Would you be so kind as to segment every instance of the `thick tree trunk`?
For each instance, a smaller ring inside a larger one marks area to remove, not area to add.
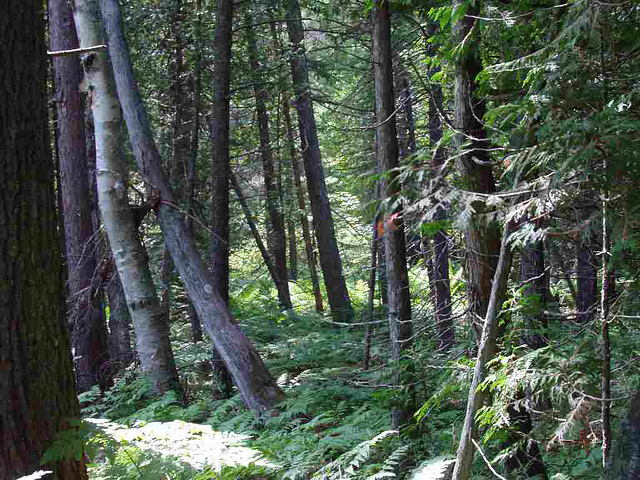
[[[101,0],[102,13],[108,40],[109,49],[116,74],[116,81],[132,145],[139,168],[144,178],[157,188],[157,199],[155,203],[155,210],[175,265],[179,272],[189,295],[207,332],[228,368],[248,407],[260,415],[272,409],[284,398],[284,394],[270,374],[255,348],[241,330],[217,290],[212,287],[213,280],[199,255],[194,241],[179,211],[175,209],[173,195],[168,181],[162,169],[160,157],[152,136],[149,122],[133,74],[129,53],[124,37],[118,4],[113,0]]]
[[[477,432],[475,420],[476,413],[488,398],[488,390],[477,388],[485,379],[487,374],[486,367],[488,362],[495,356],[498,333],[498,325],[497,321],[503,294],[511,266],[512,254],[508,244],[509,231],[505,226],[505,232],[503,236],[499,256],[499,261],[494,275],[486,317],[483,326],[472,382],[469,393],[466,413],[455,465],[451,480],[469,480],[475,451],[472,442]]]
[[[259,129],[260,146],[266,197],[266,203],[269,216],[269,227],[268,232],[273,261],[273,266],[279,280],[278,291],[279,302],[281,310],[288,310],[292,309],[290,293],[288,283],[288,276],[286,260],[286,238],[283,219],[280,206],[280,192],[276,184],[275,170],[272,156],[268,114],[266,104],[268,97],[268,93],[262,83],[260,65],[258,59],[256,40],[251,16],[248,12],[246,19],[246,31],[248,47],[248,54],[251,70]]]
[[[286,15],[289,39],[292,50],[290,64],[296,99],[295,99],[302,142],[302,150],[315,232],[317,240],[321,266],[331,312],[335,321],[348,322],[353,318],[353,310],[344,277],[326,185],[319,144],[310,88],[306,54],[303,43],[304,37],[299,4],[298,0],[289,0]]]
[[[373,24],[373,54],[377,132],[376,139],[378,143],[376,150],[379,156],[379,163],[383,174],[381,198],[390,206],[400,191],[397,169],[399,165],[395,112],[391,47],[390,9],[388,0],[385,0],[375,6],[372,14]],[[388,274],[389,308],[389,319],[391,335],[391,354],[396,372],[396,384],[406,384],[411,379],[399,372],[404,368],[400,363],[403,352],[411,346],[412,327],[411,322],[411,305],[405,243],[405,234],[403,222],[394,221],[402,212],[402,205],[392,209],[387,209],[386,214],[384,239]],[[410,408],[398,405],[391,407],[392,428],[397,428],[409,421],[412,413]]]
[[[43,2],[36,0],[8,0],[0,4],[0,66],[0,204],[0,480],[14,480],[41,470],[52,471],[46,478],[58,480],[83,480],[88,478],[83,457],[41,465],[42,456],[59,434],[71,428],[70,421],[81,416],[76,396],[70,341],[65,311],[62,255],[56,210],[53,169],[48,128],[47,95],[47,66]]]
[[[107,334],[103,309],[92,280],[97,269],[97,258],[94,252],[99,248],[93,232],[85,136],[84,102],[79,87],[82,77],[82,69],[77,56],[59,56],[53,58],[55,76],[57,115],[57,143],[60,162],[60,191],[62,199],[65,236],[69,299],[68,303],[72,333],[72,347],[76,361],[77,390],[82,393],[98,383],[105,389],[109,383],[106,370],[109,360],[107,345]],[[78,42],[73,23],[72,12],[66,0],[53,0],[49,2],[50,50],[57,51],[78,48]]]
[[[143,371],[149,374],[153,391],[159,394],[171,389],[179,390],[180,386],[170,341],[167,319],[163,311],[149,270],[148,257],[139,237],[138,226],[132,210],[128,205],[127,190],[127,177],[121,152],[121,125],[120,104],[116,94],[113,76],[107,54],[103,51],[95,51],[81,56],[87,82],[90,87],[96,139],[97,161],[97,177],[99,202],[105,227],[133,321],[136,334],[137,350]],[[75,0],[74,18],[82,48],[104,44],[97,2],[93,0]]]

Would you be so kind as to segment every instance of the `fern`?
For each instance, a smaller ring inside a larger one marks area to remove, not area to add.
[[[365,462],[367,462],[371,456],[373,447],[379,446],[387,439],[398,434],[397,430],[388,430],[381,433],[372,439],[362,442],[354,448],[342,455],[337,459],[325,466],[313,475],[311,479],[318,480],[336,480],[341,479],[354,478],[357,471],[361,469]]]

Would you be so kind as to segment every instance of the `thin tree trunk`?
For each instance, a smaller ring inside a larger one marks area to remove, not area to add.
[[[171,389],[179,390],[180,386],[170,341],[168,325],[150,273],[147,255],[141,242],[133,212],[127,202],[127,177],[121,152],[121,124],[120,107],[107,54],[103,51],[95,51],[81,56],[86,80],[91,87],[97,154],[97,177],[99,202],[105,227],[124,290],[136,333],[137,349],[143,371],[150,375],[151,387],[154,392],[161,393]],[[103,44],[102,31],[97,2],[93,0],[76,0],[74,6],[74,17],[81,47],[89,47]]]
[[[314,296],[316,311],[320,312],[324,310],[322,294],[318,277],[316,256],[314,252],[312,237],[306,211],[305,193],[302,184],[300,166],[294,140],[294,133],[291,120],[289,107],[290,103],[289,92],[285,90],[283,93],[283,113],[287,135],[287,141],[289,148],[293,177],[298,204],[299,216],[304,240],[307,259]]]
[[[268,114],[266,104],[268,97],[268,93],[261,83],[261,70],[258,58],[255,34],[250,13],[246,14],[246,31],[248,47],[248,54],[254,91],[259,128],[260,146],[267,205],[269,224],[268,234],[270,238],[270,245],[273,256],[273,265],[280,283],[278,290],[279,303],[282,310],[291,310],[292,306],[288,283],[288,276],[286,260],[286,240],[283,217],[281,212],[280,199],[280,192],[276,184],[276,176],[272,156]]]
[[[455,465],[451,480],[466,480],[470,478],[472,464],[474,456],[474,447],[472,443],[477,431],[475,417],[478,410],[488,399],[488,389],[478,389],[479,385],[485,380],[487,372],[486,367],[488,362],[495,356],[498,331],[498,316],[502,302],[503,294],[511,266],[512,254],[508,244],[509,230],[506,226],[501,245],[498,264],[495,272],[490,295],[490,299],[480,341],[478,355],[475,366],[473,378],[469,393],[466,413]]]
[[[213,46],[215,62],[213,78],[213,100],[209,125],[211,141],[211,186],[212,196],[210,234],[210,264],[213,280],[212,288],[219,293],[224,303],[229,305],[229,256],[230,252],[229,239],[229,178],[230,172],[229,139],[230,69],[231,54],[233,5],[231,1],[221,0],[218,3],[218,14]]]
[[[432,264],[434,280],[436,321],[439,333],[439,349],[446,352],[451,349],[455,340],[455,334],[453,322],[451,316],[451,294],[449,272],[449,239],[444,229],[440,229],[433,236],[433,251]],[[433,154],[430,167],[434,178],[444,163],[444,150],[438,146],[443,134],[440,113],[442,109],[442,88],[438,85],[432,85],[429,100],[429,137],[432,148],[436,146],[436,150]],[[444,207],[439,204],[434,215],[434,221],[444,220],[446,216]],[[432,71],[432,75],[436,72]]]
[[[109,328],[110,332],[109,341],[109,346],[111,361],[115,366],[111,369],[113,374],[121,371],[132,363],[135,358],[135,353],[132,348],[130,332],[131,318],[122,284],[116,268],[114,267],[108,267],[108,271],[105,271],[106,292],[108,297],[109,305]],[[113,261],[109,258],[108,265],[113,265]]]
[[[373,53],[377,134],[379,163],[383,174],[381,197],[389,207],[400,190],[397,169],[399,165],[394,99],[391,45],[390,10],[388,0],[384,0],[375,6],[372,14],[373,24]],[[388,277],[389,305],[389,318],[391,337],[391,353],[394,364],[396,384],[402,385],[412,380],[406,375],[402,375],[400,371],[404,368],[400,363],[404,351],[410,348],[412,332],[411,317],[411,304],[406,256],[405,235],[403,222],[395,220],[402,214],[402,205],[392,209],[387,208],[386,215],[388,219],[384,222],[388,227],[384,235]],[[410,420],[412,412],[407,406],[394,405],[391,412],[392,428],[398,428]]]
[[[115,0],[101,0],[102,12],[119,93],[129,134],[138,165],[144,178],[156,187],[155,211],[170,249],[174,263],[180,274],[189,295],[207,332],[233,377],[246,405],[261,417],[284,399],[284,394],[268,371],[257,351],[239,327],[217,289],[212,288],[213,280],[199,255],[194,241],[179,211],[174,208],[175,203],[169,183],[162,169],[160,157],[152,136],[150,126],[133,74],[129,53],[124,37],[118,4]]]
[[[256,226],[243,193],[234,174],[231,172],[230,181],[243,211],[253,237],[266,265],[273,282],[279,291],[282,287],[282,282],[278,276],[278,273],[272,261],[267,248],[261,238],[257,226]]]
[[[611,422],[611,357],[609,331],[609,316],[612,272],[610,272],[610,247],[611,241],[609,229],[609,193],[606,189],[603,193],[602,208],[602,276],[601,299],[601,391],[602,401],[601,405],[602,427],[602,464],[603,468],[601,476],[603,480],[607,478],[611,469],[611,446],[612,441]],[[608,161],[605,156],[604,170],[608,172]]]
[[[43,455],[59,434],[73,435],[71,420],[81,417],[76,395],[70,341],[65,311],[62,254],[54,188],[54,179],[48,127],[47,94],[47,68],[44,3],[38,0],[10,0],[0,3],[0,99],[0,267],[0,480],[14,480],[41,470],[52,471],[46,478],[53,480],[86,480],[87,476],[84,458],[80,456],[41,464]]]
[[[343,273],[342,267],[326,185],[319,144],[310,88],[306,54],[303,43],[304,37],[299,4],[298,0],[289,0],[286,15],[289,39],[292,49],[290,64],[296,99],[295,99],[302,142],[302,150],[315,232],[319,251],[320,263],[332,316],[337,322],[350,322],[354,314]]]
[[[365,371],[369,370],[370,364],[370,351],[372,331],[372,327],[374,320],[374,313],[375,287],[377,264],[378,227],[378,215],[373,219],[372,226],[372,234],[370,248],[370,266],[368,284],[367,322],[365,332],[364,353],[363,368]]]

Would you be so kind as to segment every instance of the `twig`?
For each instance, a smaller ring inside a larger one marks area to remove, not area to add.
[[[476,441],[472,438],[471,440],[481,456],[493,474],[497,477],[502,480],[506,480],[506,478],[497,473],[488,460],[484,454],[482,450]]]
[[[53,57],[69,55],[73,54],[77,54],[94,51],[96,50],[107,49],[107,45],[99,45],[95,46],[68,50],[52,51],[48,51],[47,54]]]

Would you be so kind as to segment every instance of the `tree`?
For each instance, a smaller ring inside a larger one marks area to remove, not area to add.
[[[292,50],[290,61],[300,133],[303,144],[302,151],[315,233],[317,240],[321,267],[332,315],[335,321],[349,322],[353,317],[353,309],[342,270],[342,263],[339,252],[327,190],[321,156],[310,88],[306,53],[303,43],[304,39],[299,0],[289,0],[286,15],[288,34]]]
[[[74,427],[72,419],[79,417],[68,329],[64,302],[63,267],[55,205],[53,166],[49,144],[46,81],[47,66],[43,4],[39,1],[11,1],[0,4],[0,33],[5,40],[0,45],[0,99],[0,221],[0,343],[0,480],[13,480],[43,468],[53,473],[47,478],[71,480],[87,478],[84,460],[74,458],[41,464],[42,456],[59,434]]]
[[[158,296],[151,276],[148,257],[140,239],[138,228],[145,208],[138,208],[136,215],[128,203],[127,184],[128,177],[121,153],[121,123],[120,104],[116,93],[112,70],[106,52],[98,50],[90,52],[82,57],[83,68],[92,93],[92,111],[95,125],[97,160],[97,179],[99,202],[103,220],[136,333],[136,342],[142,370],[149,374],[152,392],[161,393],[170,390],[180,391],[179,380],[169,336],[168,319]],[[93,0],[77,0],[74,5],[74,18],[81,46],[85,48],[94,47],[104,44],[97,5]]]
[[[384,236],[389,298],[388,312],[391,335],[391,357],[395,364],[394,369],[400,371],[404,368],[401,362],[403,352],[411,346],[412,327],[411,322],[411,304],[406,254],[404,225],[401,219],[403,206],[398,201],[397,196],[400,191],[397,169],[399,165],[394,96],[391,45],[391,14],[388,0],[375,5],[372,15],[373,25],[373,55],[377,133],[376,138],[379,163],[383,172],[382,197],[386,204],[386,231]],[[397,428],[409,421],[412,413],[410,409],[396,405],[392,410],[392,427]],[[396,374],[396,383],[405,383],[408,379]]]
[[[98,383],[104,389],[109,383],[106,368],[109,362],[109,353],[107,347],[107,333],[101,300],[97,293],[97,282],[93,281],[97,270],[97,244],[92,223],[88,168],[86,154],[84,102],[83,95],[79,90],[82,79],[82,69],[77,57],[73,55],[53,57],[57,107],[56,137],[60,166],[60,190],[63,207],[62,212],[64,222],[68,279],[70,323],[72,327],[72,347],[76,361],[77,390],[82,393]],[[50,47],[52,51],[70,50],[79,47],[70,7],[66,1],[53,0],[49,3]]]
[[[151,134],[151,127],[134,78],[129,52],[124,36],[118,3],[113,0],[101,0],[100,4],[119,95],[138,168],[145,179],[156,188],[155,193],[154,209],[175,265],[200,318],[217,350],[231,373],[247,407],[254,410],[260,418],[284,399],[284,394],[270,374],[255,348],[240,328],[217,290],[211,287],[213,281],[196,249],[194,240],[180,212],[174,208],[175,200],[167,178],[163,171],[159,153]]]
[[[252,17],[249,9],[246,16],[246,32],[248,48],[248,54],[251,71],[258,120],[261,156],[268,214],[269,234],[276,284],[281,310],[291,310],[292,306],[288,282],[288,276],[286,258],[286,239],[283,216],[281,211],[280,192],[276,184],[276,176],[272,154],[269,125],[269,118],[267,108],[268,93],[265,86],[260,77],[262,73],[258,57],[257,47]]]
[[[211,186],[212,194],[211,217],[211,229],[209,239],[210,266],[213,282],[212,286],[220,295],[227,308],[230,304],[229,294],[230,270],[229,265],[230,243],[229,210],[230,167],[229,122],[230,86],[233,8],[233,2],[229,0],[218,1],[217,19],[213,47],[216,60],[213,77],[214,98],[212,104],[209,126],[211,138]],[[222,382],[225,395],[230,396],[232,389],[232,380],[229,371],[221,360],[221,354],[214,345],[212,359],[214,373]]]

